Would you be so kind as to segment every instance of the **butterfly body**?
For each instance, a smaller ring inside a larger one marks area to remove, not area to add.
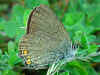
[[[42,69],[47,67],[49,65],[47,64],[52,64],[56,59],[60,59],[61,56],[61,59],[64,55],[64,52],[67,50],[63,48],[65,48],[64,43],[65,40],[69,41],[69,38],[67,33],[63,25],[63,24],[60,23],[60,21],[58,21],[56,17],[52,11],[51,10],[51,9],[44,5],[41,5],[41,6],[34,9],[31,13],[29,17],[27,28],[27,32],[26,33],[21,39],[19,43],[20,57],[22,57],[22,58],[27,66],[30,68],[35,69]],[[66,41],[65,43],[67,43]]]

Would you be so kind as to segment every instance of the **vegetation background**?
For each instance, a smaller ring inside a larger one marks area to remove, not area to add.
[[[25,32],[25,29],[28,17],[31,10],[37,6],[41,5],[39,4],[44,4],[49,6],[55,13],[64,25],[69,34],[69,35],[72,40],[73,41],[77,41],[79,46],[79,49],[77,54],[82,60],[76,60],[71,62],[64,66],[64,70],[66,70],[67,71],[55,74],[56,75],[100,75],[100,52],[99,54],[100,48],[100,0],[0,0],[0,75],[29,75],[29,74],[25,73],[28,71],[20,68],[17,68],[23,66],[21,59],[18,56],[18,42],[22,36]],[[46,75],[46,71],[44,71],[38,70],[40,71],[35,71],[34,70],[34,74],[31,73],[30,75],[36,75]],[[81,58],[80,56],[84,57],[85,58]],[[35,73],[36,72],[38,72],[38,74]],[[92,56],[89,56],[90,55]]]

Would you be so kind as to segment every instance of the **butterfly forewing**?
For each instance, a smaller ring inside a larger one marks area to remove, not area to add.
[[[51,36],[51,35],[57,37],[55,38],[59,37],[57,36],[58,34],[60,38],[60,36],[65,37],[65,35],[68,40],[68,38],[67,33],[64,28],[63,24],[59,21],[58,20],[57,18],[51,10],[51,9],[44,5],[40,5],[42,6],[36,8],[31,12],[31,16],[29,18],[28,23],[27,32],[32,33],[32,34],[37,31],[42,31],[46,33]]]

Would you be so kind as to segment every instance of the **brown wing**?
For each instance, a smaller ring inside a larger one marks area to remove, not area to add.
[[[41,69],[42,67],[42,69],[47,65],[53,62],[55,59],[55,57],[56,59],[55,54],[58,52],[54,51],[53,50],[58,47],[60,42],[55,39],[49,38],[50,37],[45,35],[41,32],[39,32],[37,33],[36,31],[35,36],[30,34],[23,36],[21,40],[20,41],[19,45],[20,55],[24,60],[24,61],[28,66],[29,64],[31,68],[37,69]],[[28,62],[29,59],[30,62]],[[29,57],[31,58],[28,58]],[[44,66],[41,66],[42,65]]]
[[[62,39],[63,36],[65,38],[66,36],[66,39],[69,39],[68,35],[64,27],[64,26],[57,18],[49,7],[44,5],[40,5],[40,6],[34,9],[31,13],[29,17],[27,28],[27,34],[30,33],[34,34],[34,32],[41,31],[48,34],[49,35],[51,35],[55,37],[56,38],[60,37],[58,38],[61,39]]]
[[[22,38],[19,44],[20,56],[22,56],[25,61],[25,63],[31,67],[33,67],[35,69],[40,69],[45,67],[45,65],[52,63],[55,59],[56,56],[54,55],[60,55],[59,51],[58,52],[56,48],[60,47],[60,45],[64,39],[69,40],[67,33],[65,30],[63,25],[58,21],[56,17],[51,10],[47,6],[41,5],[41,6],[34,9],[31,14],[29,18],[27,30],[27,34],[24,36]],[[65,52],[61,49],[60,49],[61,51],[60,52]]]

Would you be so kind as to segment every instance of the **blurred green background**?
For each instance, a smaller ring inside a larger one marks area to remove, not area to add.
[[[29,75],[25,73],[27,72],[19,67],[23,66],[21,59],[18,56],[18,43],[20,39],[25,33],[26,26],[28,17],[31,10],[37,6],[41,5],[39,4],[44,4],[49,6],[54,12],[57,16],[59,20],[63,23],[72,41],[76,41],[77,42],[79,46],[79,50],[78,51],[77,56],[83,55],[84,57],[88,57],[89,54],[97,52],[98,54],[100,50],[100,0],[0,0],[0,75]],[[93,57],[91,57],[85,61],[80,60],[76,60],[71,62],[64,66],[64,70],[66,70],[67,71],[55,74],[56,75],[100,75],[100,54],[96,55],[94,53]],[[46,71],[40,71],[42,70],[38,71],[39,75],[46,75]],[[31,75],[38,75],[34,73],[30,74]]]

